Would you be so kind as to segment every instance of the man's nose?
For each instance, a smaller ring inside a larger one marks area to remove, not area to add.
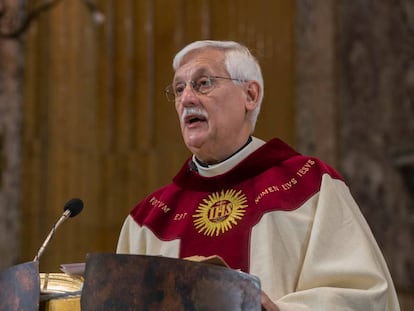
[[[182,94],[180,99],[182,104],[193,104],[198,98],[197,93],[189,82],[187,84]]]

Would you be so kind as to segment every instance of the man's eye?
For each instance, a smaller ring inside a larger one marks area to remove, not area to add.
[[[206,87],[211,86],[212,82],[210,78],[206,77],[201,77],[201,78],[197,80],[197,85],[201,86],[202,87]]]
[[[183,92],[185,88],[185,84],[177,84],[174,88],[174,89],[175,94],[182,94],[182,92]]]

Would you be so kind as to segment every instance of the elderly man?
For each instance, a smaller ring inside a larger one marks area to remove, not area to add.
[[[267,142],[252,136],[263,97],[263,79],[259,65],[247,48],[235,42],[221,41],[198,41],[188,45],[175,56],[173,63],[175,73],[172,85],[166,88],[167,98],[175,103],[185,144],[192,154],[170,184],[154,192],[137,205],[127,217],[121,230],[117,249],[118,253],[160,255],[178,258],[219,255],[233,268],[255,275],[261,280],[263,310],[309,310],[400,310],[392,280],[383,257],[367,224],[340,175],[333,169],[318,159],[301,155],[277,138]]]

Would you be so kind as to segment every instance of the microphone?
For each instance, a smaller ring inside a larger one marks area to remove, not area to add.
[[[76,216],[77,215],[82,211],[83,207],[83,201],[78,198],[74,198],[65,203],[64,208],[64,212],[62,215],[53,227],[47,237],[38,251],[36,256],[34,257],[33,261],[38,261],[40,257],[44,251],[46,247],[52,238],[54,234],[57,229],[67,218]]]

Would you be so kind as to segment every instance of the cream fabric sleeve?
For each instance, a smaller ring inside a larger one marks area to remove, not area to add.
[[[153,234],[152,231],[145,227],[140,227],[129,214],[125,220],[119,236],[116,252],[119,253],[131,254],[152,255],[157,256],[159,255],[177,258],[179,253],[179,240],[166,241],[162,241]]]
[[[272,265],[278,265],[278,259],[287,261],[282,264],[284,271],[278,270],[283,276],[277,275],[278,268],[267,267],[272,274],[259,276],[263,282],[263,289],[271,297],[282,311],[291,311],[311,310],[326,311],[373,310],[396,311],[400,310],[396,294],[391,277],[381,252],[373,236],[369,227],[348,189],[342,181],[333,179],[328,175],[324,175],[320,192],[312,198],[296,211],[271,215],[280,219],[272,224],[279,226],[274,232],[284,235],[290,241],[282,243],[282,247],[278,247],[278,251],[283,253],[287,256],[277,256]],[[303,243],[302,248],[295,251],[289,250],[289,246],[294,248]],[[296,225],[299,232],[293,233]],[[280,236],[272,236],[271,239],[278,239]]]

